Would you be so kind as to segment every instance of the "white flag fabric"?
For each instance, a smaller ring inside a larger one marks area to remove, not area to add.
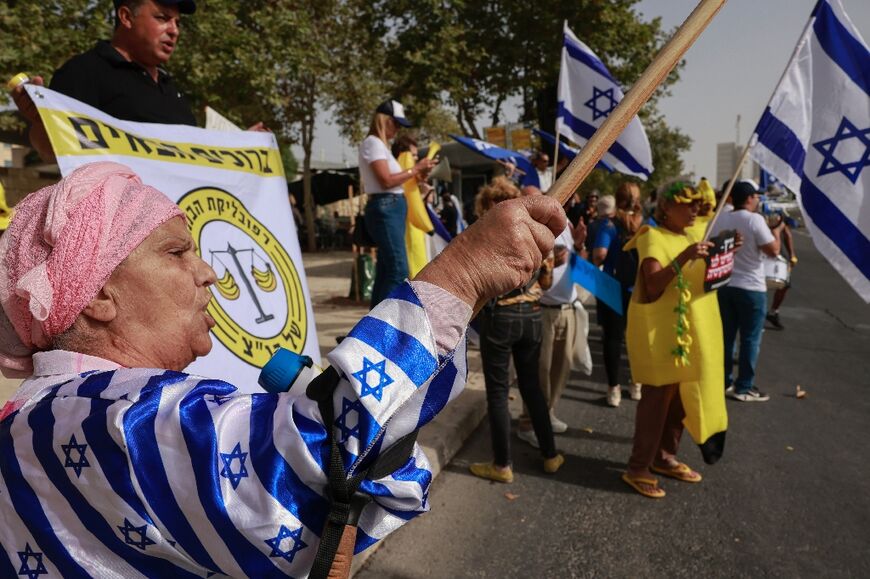
[[[870,51],[838,0],[820,0],[814,10],[781,82],[759,122],[752,139],[758,139],[751,152],[753,159],[797,194],[801,208],[815,245],[866,302],[870,301],[870,211],[865,201],[870,183],[870,128]]]
[[[243,130],[214,109],[206,105],[205,110],[205,128],[209,130],[215,130],[229,132],[239,132]]]
[[[588,141],[622,99],[624,95],[619,84],[612,76],[603,63],[588,46],[579,40],[565,22],[564,38],[558,87],[557,132],[582,145]],[[652,156],[648,139],[639,118],[634,117],[602,159],[617,171],[646,180],[653,171]]]
[[[297,238],[280,155],[274,135],[263,132],[225,132],[180,125],[140,123],[119,120],[81,102],[45,88],[27,85],[47,130],[63,176],[86,163],[111,160],[131,167],[146,183],[162,191],[183,209],[201,257],[214,268],[218,278],[208,310],[217,323],[212,330],[213,352],[193,363],[186,371],[199,375],[227,380],[247,392],[262,392],[257,383],[260,370],[279,347],[310,357],[316,365],[321,361],[311,302]]]

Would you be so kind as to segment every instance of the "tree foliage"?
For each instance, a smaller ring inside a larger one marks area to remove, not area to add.
[[[534,3],[505,0],[249,0],[207,0],[193,16],[183,18],[179,48],[167,67],[198,112],[206,103],[244,127],[262,120],[274,131],[283,149],[291,143],[303,146],[302,173],[309,175],[317,112],[323,110],[352,144],[362,140],[376,104],[387,97],[398,97],[420,127],[421,137],[443,140],[454,131],[480,138],[480,123],[496,125],[515,120],[531,121],[546,129],[553,125],[563,20],[596,51],[619,81],[630,88],[667,38],[659,20],[643,21],[635,9],[638,0],[558,0]],[[112,6],[111,0],[8,0],[0,5],[0,76],[5,79],[22,70],[47,77],[68,58],[111,34]],[[675,71],[641,113],[652,145],[656,169],[653,184],[683,172],[679,154],[689,146],[689,138],[666,124],[656,111],[655,102],[679,76]],[[0,115],[0,130],[21,124],[14,114]],[[507,118],[519,102],[520,119]]]

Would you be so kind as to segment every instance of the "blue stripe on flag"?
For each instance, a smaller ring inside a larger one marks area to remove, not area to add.
[[[53,448],[55,420],[52,410],[53,395],[42,399],[28,415],[28,424],[33,432],[33,450],[42,467],[47,478],[64,498],[87,531],[114,553],[144,575],[152,577],[198,577],[162,558],[154,557],[127,544],[118,536],[114,525],[124,525],[124,520],[119,519],[110,523],[91,505],[72,481]]]
[[[218,473],[220,448],[218,443],[213,421],[206,402],[200,389],[194,388],[181,402],[179,411],[183,436],[187,446],[195,479],[197,494],[203,509],[211,524],[246,575],[251,577],[272,576],[284,576],[267,555],[251,543],[245,535],[236,527],[228,513],[222,494],[221,478]],[[230,448],[233,441],[225,438],[223,442]],[[254,484],[249,480],[243,480],[239,484]]]
[[[595,56],[585,51],[579,46],[575,45],[573,40],[566,34],[564,37],[564,46],[571,58],[578,61],[592,69],[612,82],[618,87],[621,85],[614,79],[602,61]]]
[[[156,437],[155,423],[163,387],[185,380],[188,375],[181,373],[168,371],[160,375],[152,377],[142,390],[138,401],[126,412],[123,423],[125,438],[131,463],[143,495],[153,511],[176,542],[196,563],[212,571],[222,572],[202,544],[176,501],[163,464]]]
[[[2,542],[0,542],[0,577],[16,577],[16,568],[13,566],[11,561]]]
[[[367,315],[352,329],[348,336],[364,342],[400,368],[414,383],[418,387],[431,377],[437,367],[437,361],[427,349],[415,337],[400,330],[381,320]]]
[[[299,432],[302,439],[307,448],[309,453],[312,458],[318,465],[323,473],[328,476],[326,466],[329,462],[329,446],[327,443],[327,431],[321,423],[311,419],[298,412],[294,406],[292,413],[292,419]]]
[[[250,425],[250,457],[253,467],[266,491],[305,526],[319,535],[322,531],[328,512],[328,501],[306,485],[299,477],[276,448],[272,433],[274,429],[274,415],[280,399],[274,395],[254,395],[252,399]]]
[[[37,496],[22,474],[21,467],[15,454],[13,438],[10,430],[14,420],[8,419],[0,427],[0,471],[8,489],[10,502],[38,545],[31,545],[33,549],[39,548],[54,564],[58,569],[62,569],[65,577],[84,578],[91,577],[74,559],[53,531],[52,525],[44,512]]]
[[[154,524],[133,486],[126,455],[108,431],[107,410],[116,402],[112,400],[104,400],[98,398],[108,387],[116,371],[108,371],[93,374],[80,384],[77,392],[78,396],[95,398],[91,402],[91,411],[82,423],[82,430],[103,473],[112,490],[120,497],[136,512],[138,516],[150,525]]]
[[[558,102],[558,116],[562,117],[565,124],[569,127],[576,133],[586,139],[591,139],[596,130],[594,126],[576,117],[568,111],[563,102]],[[616,141],[611,146],[608,152],[615,157],[621,162],[631,171],[635,173],[639,173],[649,177],[651,172],[640,164],[623,145]]]
[[[84,398],[99,397],[108,387],[116,371],[113,370],[88,375],[86,379],[80,384],[77,390],[77,395]]]
[[[867,48],[858,39],[854,38],[848,30],[840,21],[826,0],[819,3],[813,28],[821,46],[830,58],[866,93],[870,96],[870,66],[868,62],[870,55]]]
[[[426,209],[434,228],[434,234],[442,238],[446,242],[450,242],[452,238],[439,217],[427,204]]]
[[[624,315],[622,301],[622,291],[620,283],[610,275],[600,270],[591,263],[575,254],[572,254],[570,263],[572,280],[586,289],[620,315]]]
[[[806,152],[799,138],[789,127],[772,114],[770,107],[767,106],[755,130],[758,137],[759,142],[787,163],[798,176],[802,175]]]
[[[865,277],[870,280],[870,241],[836,206],[829,197],[804,176],[801,185],[801,201],[808,215],[824,234],[831,239]]]
[[[393,299],[405,301],[422,308],[422,304],[408,282],[404,282],[398,286],[389,294],[388,299]]]
[[[108,431],[107,410],[116,402],[111,400],[95,399],[91,401],[91,412],[82,423],[82,429],[95,458],[112,490],[142,519],[150,525],[154,523],[133,486],[126,454],[117,444]]]
[[[355,555],[360,553],[368,548],[374,544],[378,542],[379,539],[372,537],[366,533],[360,528],[357,529],[356,538],[354,552]]]
[[[454,363],[451,360],[435,377],[429,384],[422,405],[416,428],[418,429],[433,419],[445,406],[448,400],[454,385],[455,379],[458,371]]]

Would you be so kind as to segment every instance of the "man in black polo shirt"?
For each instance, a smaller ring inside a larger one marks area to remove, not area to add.
[[[50,88],[93,106],[114,117],[129,121],[196,125],[195,119],[189,105],[166,71],[161,68],[170,58],[178,41],[180,13],[192,14],[196,8],[194,0],[115,0],[115,29],[111,41],[99,41],[94,48],[69,60],[53,75]],[[44,127],[34,105],[20,85],[12,93],[21,114],[31,123],[30,137],[31,143],[45,161],[54,160],[54,155]],[[30,82],[41,85],[43,79],[36,77]]]

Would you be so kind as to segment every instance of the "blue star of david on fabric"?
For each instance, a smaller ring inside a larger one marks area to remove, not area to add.
[[[837,172],[841,172],[855,185],[864,167],[870,165],[870,127],[863,129],[859,129],[844,116],[839,126],[833,137],[816,142],[813,146],[823,157],[823,161],[817,176],[821,176]],[[863,153],[858,155],[856,160],[849,162],[842,162],[834,155],[839,144],[853,138],[858,140],[864,146]]]
[[[240,442],[237,442],[231,453],[219,453],[224,465],[220,473],[221,476],[229,479],[234,490],[238,487],[241,479],[249,476],[246,467],[245,463],[248,453],[241,451]],[[238,460],[239,464],[239,471],[233,471],[233,460]]]
[[[204,397],[206,401],[216,404],[220,406],[225,403],[230,401],[232,397],[228,396],[224,396],[213,394],[214,395]]]
[[[340,429],[341,434],[339,443],[344,443],[351,437],[360,438],[360,427],[359,425],[361,413],[365,408],[360,400],[351,401],[346,398],[342,398],[342,410],[334,424]],[[356,424],[350,428],[347,424],[350,412],[356,412]]]
[[[78,444],[74,433],[70,439],[69,444],[60,445],[65,455],[64,467],[73,469],[78,479],[84,467],[91,467],[85,455],[88,444]],[[78,453],[77,460],[73,460],[72,455],[73,452]]]
[[[307,546],[307,545],[301,538],[303,528],[301,526],[297,529],[291,532],[286,526],[281,525],[277,534],[274,538],[266,540],[265,543],[270,546],[272,550],[269,557],[281,557],[292,563],[296,553]],[[291,548],[285,551],[281,549],[281,544],[286,539],[291,539],[293,543]]]
[[[26,576],[30,579],[35,579],[42,574],[49,574],[42,560],[43,554],[40,552],[34,551],[27,542],[25,550],[17,552],[20,559],[21,565],[17,575]],[[36,567],[30,567],[30,560],[32,557],[35,561]]]
[[[132,545],[144,551],[148,546],[156,544],[154,543],[156,542],[147,537],[147,525],[137,526],[133,525],[126,517],[124,520],[124,526],[116,526],[124,536],[125,544]],[[131,535],[138,535],[138,540],[133,538]]]
[[[614,97],[614,91],[613,87],[603,90],[593,86],[593,97],[584,103],[584,105],[592,110],[593,116],[593,121],[595,121],[602,117],[607,117],[617,105],[618,103]],[[601,108],[598,107],[598,99],[602,97],[606,98],[608,102]]]
[[[361,370],[352,374],[361,384],[361,398],[367,395],[373,395],[380,403],[383,395],[383,389],[394,381],[386,372],[385,365],[387,360],[383,360],[376,364],[372,363],[366,356],[363,360],[364,365]],[[368,373],[373,370],[378,373],[378,384],[375,386],[370,386],[367,380]]]

